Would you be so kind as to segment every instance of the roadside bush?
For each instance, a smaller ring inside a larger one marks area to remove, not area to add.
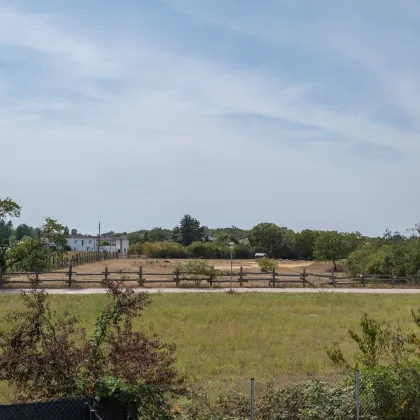
[[[212,279],[216,279],[219,274],[218,270],[216,270],[214,266],[209,265],[206,260],[191,260],[184,263],[180,263],[176,265],[176,269],[180,271],[181,286],[190,287],[201,287],[202,283],[207,277],[211,277]]]
[[[277,265],[277,260],[275,259],[271,259],[267,257],[262,257],[258,262],[262,272],[272,272],[273,270]]]

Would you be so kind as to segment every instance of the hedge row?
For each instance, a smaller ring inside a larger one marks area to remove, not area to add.
[[[218,259],[226,259],[230,258],[231,252],[230,248],[226,245],[207,242],[196,242],[186,247],[174,242],[156,242],[152,243],[135,244],[129,247],[129,254],[139,254],[147,256],[150,258],[163,258],[182,259],[195,258]],[[233,249],[233,257],[236,259],[249,259],[254,258],[254,251],[249,247],[242,244],[236,244]]]

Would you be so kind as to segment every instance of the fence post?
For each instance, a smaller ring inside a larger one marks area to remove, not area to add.
[[[366,273],[364,270],[362,276],[363,287],[366,287]]]
[[[213,273],[210,273],[208,281],[210,285],[210,287],[213,287]]]
[[[304,269],[302,275],[303,286],[305,289],[306,285],[306,278],[307,274],[306,273],[306,269]]]
[[[0,267],[0,287],[4,286],[3,285],[3,273],[1,265]]]
[[[72,265],[70,262],[68,269],[69,270],[68,273],[68,284],[70,288],[72,284]]]
[[[35,272],[35,283],[37,287],[39,283],[39,269],[37,268]]]
[[[141,265],[139,268],[139,286],[142,287],[144,286],[143,274],[143,270]]]
[[[272,276],[273,287],[275,287],[276,281],[276,268],[274,265],[273,269]]]
[[[360,371],[358,370],[356,370],[356,420],[360,420]]]
[[[392,287],[394,288],[395,287],[394,274],[393,272],[391,275],[391,279]]]
[[[108,281],[108,268],[106,265],[105,269],[105,273],[104,271],[105,277],[105,282]]]
[[[179,280],[180,272],[179,268],[177,268],[175,274],[176,287],[179,287]]]
[[[336,287],[335,273],[334,269],[332,269],[331,274],[331,280],[334,287]]]
[[[251,381],[250,403],[250,420],[254,420],[254,409],[255,393],[254,380],[252,377]]]
[[[240,287],[244,286],[243,285],[243,268],[241,265],[240,270],[240,280],[239,278],[240,283]]]

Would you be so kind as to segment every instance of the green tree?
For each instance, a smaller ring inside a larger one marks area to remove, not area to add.
[[[78,233],[77,229],[71,229],[71,235],[73,236],[78,234]]]
[[[8,268],[7,260],[6,256],[9,250],[9,239],[12,232],[10,230],[10,220],[5,220],[11,217],[20,217],[21,207],[9,197],[5,199],[0,199],[0,281],[2,273]]]
[[[172,235],[178,239],[177,243],[178,242],[185,246],[192,244],[193,242],[197,242],[202,240],[204,235],[204,230],[201,226],[199,221],[189,215],[185,215],[182,219],[179,226],[174,229]]]
[[[11,217],[16,217],[16,218],[20,217],[21,207],[14,201],[10,198],[8,197],[5,199],[0,199],[0,219],[5,219]]]
[[[217,237],[216,242],[220,244],[225,244],[225,245],[231,242],[232,242],[238,245],[239,241],[235,235],[230,233],[224,233],[226,232],[219,234]]]
[[[10,236],[13,234],[13,224],[11,220],[7,221],[3,219],[0,219],[0,240],[2,244],[4,244],[8,245]]]
[[[298,255],[296,249],[296,233],[292,230],[285,227],[281,227],[282,233],[282,244],[279,256],[279,258],[297,258]]]
[[[50,218],[46,218],[43,226],[35,231],[36,236],[26,236],[18,243],[5,246],[1,237],[2,244],[4,245],[0,247],[0,273],[4,272],[13,265],[18,264],[25,270],[32,271],[37,269],[44,270],[48,267],[52,256],[66,253],[65,248],[67,241],[64,232],[64,226],[60,225],[57,221]],[[21,209],[19,205],[9,198],[0,201],[0,221],[10,217],[19,217]]]
[[[318,231],[306,229],[296,234],[296,251],[299,257],[299,258],[313,260],[314,258],[314,249],[316,240],[319,234]]]
[[[4,269],[18,263],[22,270],[31,271],[39,270],[44,271],[49,269],[52,256],[59,256],[66,253],[67,241],[66,236],[64,233],[65,228],[55,220],[50,218],[46,218],[44,223],[40,229],[39,236],[35,237],[25,237],[5,254],[4,263]]]
[[[148,241],[151,242],[165,242],[170,240],[171,238],[171,234],[172,234],[171,230],[165,229],[159,227],[155,227],[149,231],[148,234]]]
[[[25,236],[34,236],[34,232],[32,228],[26,224],[21,224],[16,227],[15,232],[16,240],[18,241],[22,240]]]
[[[280,227],[273,223],[261,223],[251,229],[249,236],[249,240],[251,245],[256,252],[262,252],[266,253],[270,257],[274,257],[279,258],[282,252],[283,246],[284,231]]]
[[[331,261],[334,266],[334,270],[337,270],[336,263],[337,261],[346,258],[348,255],[348,242],[345,237],[346,236],[336,231],[324,231],[319,233],[318,237],[316,240],[314,250],[314,257],[319,260],[327,261]]]

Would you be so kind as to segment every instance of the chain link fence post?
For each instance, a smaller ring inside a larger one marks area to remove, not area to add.
[[[360,420],[360,371],[358,370],[355,371],[356,387],[356,420]]]
[[[255,395],[255,391],[254,378],[252,378],[250,382],[250,420],[254,420],[254,411]]]

